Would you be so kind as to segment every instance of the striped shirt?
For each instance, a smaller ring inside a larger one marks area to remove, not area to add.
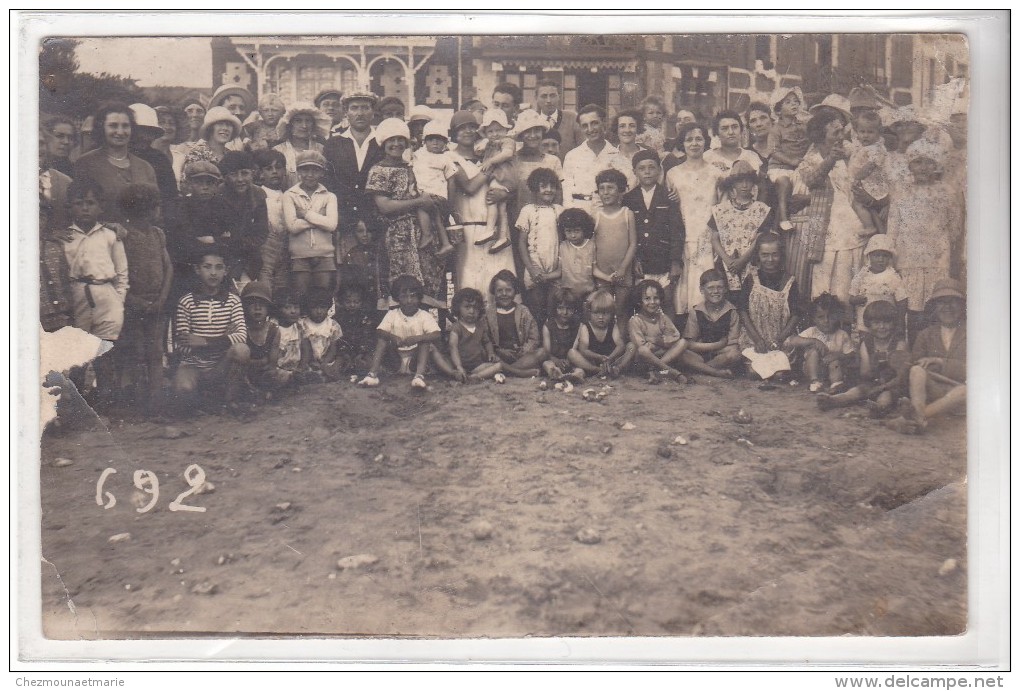
[[[178,349],[184,356],[185,363],[203,366],[210,366],[216,363],[231,344],[245,344],[247,339],[247,330],[241,300],[237,295],[222,289],[218,294],[211,296],[200,295],[190,292],[181,297],[177,307],[175,335],[178,339],[185,334],[192,334],[209,339],[228,338],[228,343],[214,343],[202,348],[190,348],[182,345]]]

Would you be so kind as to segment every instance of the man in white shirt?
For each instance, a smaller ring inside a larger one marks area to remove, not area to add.
[[[564,182],[563,186],[564,206],[568,208],[581,208],[591,214],[602,205],[598,195],[595,180],[597,174],[606,169],[614,168],[626,174],[627,171],[621,170],[621,158],[619,149],[606,140],[604,133],[605,112],[597,105],[591,104],[582,108],[577,115],[577,122],[585,138],[584,142],[566,154],[563,165]]]

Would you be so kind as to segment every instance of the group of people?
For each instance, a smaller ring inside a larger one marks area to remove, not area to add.
[[[235,85],[170,106],[106,104],[92,117],[90,133],[60,115],[44,117],[40,131],[41,317],[45,331],[74,325],[116,345],[94,363],[98,404],[146,406],[153,415],[194,409],[193,400],[214,385],[225,386],[215,399],[239,414],[301,382],[346,380],[379,386],[385,369],[412,375],[411,387],[425,389],[430,369],[459,381],[539,376],[569,381],[639,372],[653,382],[748,374],[768,389],[802,376],[823,410],[863,402],[897,430],[920,432],[931,416],[960,407],[965,395],[965,273],[966,107],[940,117],[889,104],[868,86],[809,105],[798,87],[779,88],[770,103],[752,102],[746,112],[671,112],[655,95],[609,119],[598,104],[563,111],[557,82],[539,81],[534,105],[511,82],[497,85],[489,103],[473,99],[447,119],[428,107],[364,92],[322,91],[312,102],[287,104],[274,94],[255,96]],[[164,398],[167,372],[174,398]]]

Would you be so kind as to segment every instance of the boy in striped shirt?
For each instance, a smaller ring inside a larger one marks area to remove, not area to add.
[[[226,389],[223,401],[231,412],[241,412],[236,400],[243,380],[245,367],[251,355],[246,344],[247,332],[241,300],[236,294],[229,292],[226,285],[227,269],[223,251],[214,245],[210,245],[196,253],[197,261],[194,266],[198,279],[198,287],[182,296],[176,310],[175,340],[177,351],[182,357],[173,382],[174,395],[182,410],[188,410],[199,388],[214,383],[225,382]]]

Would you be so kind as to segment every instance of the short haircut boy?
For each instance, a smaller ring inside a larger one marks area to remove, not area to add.
[[[242,151],[227,151],[218,165],[221,174],[225,176],[240,170],[256,170],[256,165],[254,158],[250,153]]]
[[[700,287],[704,287],[711,282],[720,281],[726,284],[727,280],[725,275],[717,269],[709,269],[702,273],[699,280]]]
[[[312,308],[317,307],[330,307],[333,303],[333,298],[332,293],[329,289],[321,287],[310,287],[304,295],[301,302],[303,311],[306,312]]]
[[[733,110],[723,110],[718,112],[713,120],[713,130],[718,134],[721,121],[725,119],[731,119],[736,120],[739,124],[741,132],[745,126],[743,120],[737,112]]]
[[[871,110],[862,110],[856,115],[855,122],[857,125],[866,124],[879,128],[881,131],[882,125],[881,118],[877,111]]]
[[[589,113],[596,113],[603,122],[606,118],[606,111],[601,107],[595,104],[588,104],[580,109],[577,114],[577,120],[580,121],[580,117]]]
[[[260,169],[268,166],[275,162],[282,166],[286,167],[286,157],[282,152],[275,149],[263,149],[255,151],[252,155],[254,162]]]
[[[516,275],[511,271],[507,269],[504,269],[500,271],[490,280],[489,289],[490,294],[495,294],[496,283],[501,281],[510,284],[516,293],[520,293],[520,284]]]
[[[562,143],[562,138],[558,130],[554,129],[548,129],[543,135],[542,140],[553,140],[559,143]]]
[[[568,208],[561,213],[557,220],[557,226],[561,240],[565,240],[565,228],[581,228],[584,238],[592,238],[594,235],[594,222],[590,215],[582,209],[578,208]]]
[[[587,309],[589,313],[615,313],[616,305],[614,296],[608,289],[600,288],[592,293],[587,300]]]

